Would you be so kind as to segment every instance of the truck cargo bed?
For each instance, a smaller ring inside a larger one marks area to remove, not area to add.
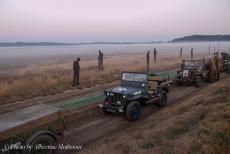
[[[38,127],[46,124],[59,119],[62,117],[61,110],[55,107],[43,104],[39,104],[16,111],[11,112],[0,115],[0,140],[6,139],[8,138],[24,132]]]

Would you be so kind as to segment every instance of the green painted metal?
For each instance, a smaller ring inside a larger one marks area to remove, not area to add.
[[[172,79],[175,79],[177,75],[177,70],[169,70],[169,71],[155,72],[156,75],[165,77],[166,78],[170,77],[168,78]]]
[[[90,93],[86,95],[82,96],[74,97],[74,98],[59,102],[53,105],[55,106],[62,109],[63,110],[68,110],[72,109],[85,105],[94,103],[98,101],[99,103],[99,101],[103,101],[104,95],[103,97],[103,93],[102,91],[98,91],[96,92]]]
[[[93,103],[103,101],[104,97],[103,91],[96,91],[98,92],[93,92],[85,95],[83,96],[78,96],[64,101],[58,102],[55,104],[53,105],[63,110],[69,110],[77,108],[84,105],[93,104]],[[170,79],[174,79],[176,76],[176,70],[168,70],[170,71],[159,72],[155,72],[155,74],[168,78],[168,75]]]

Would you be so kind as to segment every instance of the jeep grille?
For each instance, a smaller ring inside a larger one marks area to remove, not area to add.
[[[122,94],[115,93],[111,93],[108,95],[107,96],[109,103],[113,104],[117,104],[117,103],[119,100],[122,104],[124,100],[123,99]]]

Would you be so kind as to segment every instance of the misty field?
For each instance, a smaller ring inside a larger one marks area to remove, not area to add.
[[[153,54],[151,49],[150,60],[151,71],[162,71],[172,69],[179,68],[181,59],[179,59],[179,55],[180,47],[183,46],[183,56],[188,59],[192,46],[194,49],[194,54],[198,59],[207,56],[209,43],[211,46],[212,52],[217,43],[215,42],[205,42],[201,43],[187,43],[179,44],[175,43],[145,44],[101,45],[77,46],[66,46],[54,47],[50,46],[46,47],[26,47],[0,48],[0,104],[3,104],[15,102],[40,96],[54,95],[55,94],[62,93],[68,90],[76,90],[72,86],[72,63],[79,55],[81,58],[80,87],[76,87],[79,89],[92,87],[96,85],[103,84],[119,80],[120,76],[119,76],[122,71],[146,71],[146,51],[155,47],[156,47],[158,54],[158,59],[156,64],[153,64]],[[101,49],[104,54],[104,60],[105,72],[97,72],[97,57],[98,51],[95,49]],[[222,51],[227,50],[229,46],[229,42],[222,42],[220,48]]]
[[[0,76],[0,104],[5,104],[41,96],[53,95],[55,94],[62,93],[67,90],[72,90],[76,89],[89,88],[99,84],[104,84],[112,82],[121,79],[119,74],[123,71],[146,71],[146,59],[145,54],[130,53],[125,55],[113,55],[104,57],[104,64],[105,68],[104,72],[97,72],[97,57],[93,58],[82,59],[80,63],[81,68],[80,77],[80,86],[72,88],[72,62],[60,63],[47,63],[35,64],[24,67],[25,68],[16,69],[9,71],[3,75]],[[178,58],[178,56],[173,56],[167,57],[167,54],[158,59],[156,64],[153,63],[153,55],[150,60],[151,71],[161,71],[179,68],[181,59]],[[198,55],[196,56],[200,58],[202,56]],[[188,54],[186,57],[188,58]]]

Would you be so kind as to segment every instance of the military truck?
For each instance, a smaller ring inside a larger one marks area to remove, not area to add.
[[[197,87],[200,87],[202,81],[204,80],[208,80],[208,76],[209,72],[208,69],[203,60],[183,60],[181,66],[181,67],[177,72],[177,76],[176,81],[178,86],[180,86],[186,83],[191,83]]]
[[[226,53],[227,52],[222,52],[221,55],[221,61],[220,66],[221,72],[225,72],[230,73],[230,54]]]
[[[166,106],[167,104],[167,94],[169,91],[169,85],[170,81],[168,81],[162,77],[160,77],[153,73],[149,74],[148,73],[136,72],[123,72],[122,74],[121,85],[112,88],[104,91],[105,98],[103,103],[98,104],[99,110],[105,113],[111,112],[114,113],[120,113],[126,116],[129,121],[133,121],[138,119],[141,113],[141,105],[146,104],[152,103],[156,103],[159,106]]]
[[[39,104],[19,110],[6,113],[0,115],[0,153],[7,154],[35,154],[39,153],[43,154],[47,153],[48,154],[54,153],[58,139],[62,137],[64,133],[64,125],[63,116],[61,112],[58,108],[51,106],[43,104]]]

